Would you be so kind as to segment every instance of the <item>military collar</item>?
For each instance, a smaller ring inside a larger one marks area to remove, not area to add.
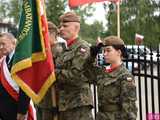
[[[69,46],[67,45],[68,46],[68,49],[67,50],[71,50],[71,49],[74,49],[76,47],[76,44],[78,44],[79,43],[79,38],[74,39],[73,41],[71,40],[71,42]],[[68,43],[67,43],[68,44]]]
[[[70,39],[68,40],[67,41],[67,46],[69,47],[73,45],[76,41],[76,39]]]
[[[124,64],[121,64],[118,68],[113,71],[109,73],[108,73],[110,77],[116,77],[120,75],[121,73],[122,75],[125,68]]]

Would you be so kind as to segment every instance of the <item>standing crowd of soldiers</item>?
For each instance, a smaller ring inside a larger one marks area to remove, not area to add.
[[[92,112],[94,106],[93,99],[93,95],[91,89],[91,84],[96,83],[97,87],[98,99],[98,111],[96,114],[96,120],[136,120],[137,114],[136,99],[136,88],[134,78],[131,74],[125,67],[123,64],[123,58],[128,57],[125,49],[125,45],[122,39],[115,36],[111,36],[107,37],[102,41],[98,41],[97,45],[92,46],[87,42],[85,40],[81,40],[78,35],[80,30],[80,17],[73,12],[68,12],[61,16],[60,17],[60,28],[59,28],[51,22],[48,22],[49,34],[49,39],[53,55],[55,66],[56,81],[50,88],[43,99],[36,107],[37,114],[38,120],[56,120],[54,119],[63,120],[93,120],[94,118]],[[17,101],[12,98],[5,90],[5,89],[1,84],[1,80],[0,81],[0,120],[25,120],[26,114],[28,114],[29,103],[30,99],[21,89],[19,90],[21,98]],[[8,48],[7,45],[13,45],[7,42],[5,47],[3,41],[4,36],[0,34],[0,57],[6,56],[4,60],[8,62],[7,59],[14,50],[16,44],[9,50],[5,50],[8,52],[3,52],[4,47]],[[102,50],[104,57],[104,62],[110,65],[98,65],[96,60],[97,54]],[[6,39],[15,40],[15,38],[10,36],[10,34],[6,33]],[[12,65],[7,65],[8,69]],[[0,80],[2,78],[0,73]]]

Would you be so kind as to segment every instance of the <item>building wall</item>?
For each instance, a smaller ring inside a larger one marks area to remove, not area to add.
[[[0,23],[0,33],[7,32],[8,32],[10,27],[11,27],[11,24],[7,23]]]

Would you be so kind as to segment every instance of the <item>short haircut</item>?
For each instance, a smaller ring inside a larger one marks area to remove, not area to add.
[[[0,33],[0,38],[5,37],[14,42],[15,44],[17,41],[13,34],[9,33]]]

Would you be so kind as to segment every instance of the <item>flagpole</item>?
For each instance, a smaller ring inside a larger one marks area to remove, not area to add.
[[[56,98],[57,94],[56,93],[56,88],[54,84],[51,88],[51,92],[52,100],[52,105],[53,107],[57,107],[57,99]],[[57,113],[53,116],[53,120],[58,120],[58,114]]]
[[[117,5],[117,35],[120,39],[120,2],[118,1],[116,5]]]

